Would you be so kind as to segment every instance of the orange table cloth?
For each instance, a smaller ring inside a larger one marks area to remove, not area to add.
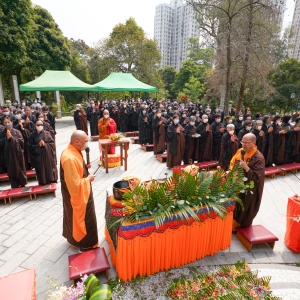
[[[289,197],[291,198],[288,198],[287,213],[287,221],[285,237],[285,242],[288,248],[295,252],[296,252],[300,253],[300,221],[299,223],[300,215],[300,202],[297,198],[293,197]]]
[[[120,279],[126,281],[136,278],[137,275],[142,276],[149,275],[172,268],[177,268],[181,266],[203,258],[208,255],[213,255],[219,251],[224,250],[230,246],[231,242],[232,233],[233,211],[235,207],[235,201],[227,207],[228,214],[223,220],[212,213],[208,214],[207,210],[203,208],[198,215],[202,222],[196,222],[191,218],[189,223],[175,220],[166,223],[158,229],[154,226],[153,220],[149,219],[142,222],[124,225],[123,223],[118,230],[117,243],[117,249],[116,251],[107,229],[107,226],[105,230],[106,238],[110,245],[111,258]]]

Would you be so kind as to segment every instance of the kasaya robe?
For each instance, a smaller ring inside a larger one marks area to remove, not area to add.
[[[238,205],[235,209],[234,216],[235,221],[240,224],[240,227],[247,227],[251,225],[253,220],[258,213],[261,202],[263,191],[264,186],[265,166],[265,161],[263,156],[255,146],[254,150],[249,153],[245,153],[244,158],[249,168],[250,168],[248,172],[244,171],[244,175],[248,180],[244,183],[249,184],[252,180],[254,183],[254,187],[248,190],[246,194],[241,192],[240,197],[243,202],[244,210]],[[230,169],[241,160],[241,150],[240,148],[232,159],[230,163]]]
[[[54,132],[55,135],[56,133],[55,128],[55,124],[56,120],[55,122],[55,117],[52,112],[48,112],[46,116],[47,116],[47,120],[43,120],[46,122],[50,124]]]
[[[172,168],[172,167],[177,165],[181,165],[182,161],[184,157],[185,145],[185,133],[184,129],[181,125],[177,124],[176,126],[173,122],[168,126],[167,131],[167,167]],[[180,134],[176,132],[177,128],[181,129],[180,130]]]
[[[136,110],[132,110],[130,114],[130,130],[133,131],[138,131],[138,123],[139,113],[137,109]]]
[[[212,159],[212,148],[213,134],[211,130],[211,125],[208,123],[200,123],[197,127],[197,133],[201,136],[198,138],[197,147],[195,155],[195,159],[199,162],[206,161],[211,161]]]
[[[275,124],[272,124],[273,128],[273,155],[274,163],[277,164],[282,164],[284,163],[285,147],[285,134],[279,134],[279,130],[280,132],[282,128],[279,126]]]
[[[117,131],[120,131],[120,115],[119,111],[112,111],[110,114],[110,118],[114,120],[116,124],[117,128]]]
[[[30,134],[30,130],[29,130],[23,126],[23,128],[22,130],[20,124],[17,124],[14,128],[20,131],[21,134],[23,138],[24,142],[24,158],[25,166],[26,170],[31,170],[32,168],[31,164],[30,155],[28,147],[28,139]]]
[[[213,142],[212,149],[213,159],[217,161],[219,160],[221,149],[221,145],[223,133],[221,132],[220,131],[221,128],[224,128],[224,124],[220,123],[213,122],[211,126],[211,127],[213,134]]]
[[[253,133],[256,137],[256,141],[257,149],[263,154],[265,150],[266,139],[265,135],[261,136],[260,135],[260,130],[256,129],[252,129],[251,133]]]
[[[75,110],[74,113],[74,119],[76,127],[77,130],[81,130],[88,134],[87,120],[87,116],[85,111],[82,109],[80,110]],[[81,114],[79,117],[79,113],[81,113]]]
[[[274,163],[273,158],[273,131],[269,132],[268,131],[269,127],[265,124],[263,124],[262,129],[264,131],[266,139],[266,143],[264,153],[263,153],[265,160],[266,166],[270,166]]]
[[[11,185],[11,188],[17,188],[21,186],[25,186],[27,183],[27,178],[24,157],[24,141],[22,136],[20,132],[16,129],[12,128],[10,132],[11,132],[11,138],[7,139],[6,129],[0,132],[0,173],[7,173],[9,177]]]
[[[284,163],[288,163],[292,162],[291,159],[291,158],[293,151],[293,147],[292,143],[294,132],[293,130],[288,130],[285,135],[284,159]],[[283,123],[281,125],[282,129],[283,128],[291,125]]]
[[[84,250],[93,248],[98,246],[98,236],[97,223],[95,211],[94,202],[91,184],[87,177],[89,173],[86,167],[82,154],[71,145],[69,145],[63,152],[61,156],[60,167],[61,188],[63,200],[63,235],[72,246],[79,247]]]
[[[88,107],[87,110],[87,120],[89,121],[90,125],[90,132],[91,136],[97,136],[98,134],[98,121],[100,117],[100,112],[98,108]]]
[[[152,124],[153,132],[153,147],[154,155],[164,153],[166,148],[166,119],[162,117],[158,118],[159,117],[155,117],[153,120]],[[162,125],[158,123],[162,121]]]
[[[239,148],[239,143],[238,139],[235,134],[234,136],[234,141],[231,140],[231,136],[229,133],[225,133],[222,137],[221,151],[220,153],[219,164],[221,168],[225,171],[228,169],[230,162],[232,158],[236,153]]]
[[[129,114],[127,110],[128,109],[123,109],[120,114],[120,131],[123,132],[128,132],[129,130]]]
[[[150,125],[149,120],[147,115],[140,114],[139,117],[138,121],[139,135],[139,143],[143,145],[151,143],[150,142]],[[145,122],[145,120],[147,117],[147,122]]]
[[[291,160],[295,162],[299,162],[300,161],[299,157],[300,153],[300,130],[296,131],[294,131],[293,137],[292,141],[293,151],[291,155]]]
[[[194,164],[195,158],[195,153],[197,145],[197,138],[193,137],[197,130],[197,127],[193,125],[193,126],[189,124],[184,127],[184,129],[186,134],[185,137],[185,143],[184,160],[184,164],[189,164],[192,160]]]
[[[110,134],[116,133],[117,127],[117,126],[115,122],[112,118],[102,118],[98,121],[98,125],[99,139],[107,139]],[[109,154],[115,154],[115,146],[111,146],[109,149],[108,155]],[[107,127],[107,122],[109,122],[109,124]]]

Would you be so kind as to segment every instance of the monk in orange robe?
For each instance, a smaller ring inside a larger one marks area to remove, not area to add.
[[[67,148],[62,152],[60,163],[60,170],[61,188],[63,199],[63,235],[71,245],[80,248],[80,251],[86,251],[98,246],[98,234],[96,217],[92,190],[91,183],[95,179],[95,175],[88,174],[88,168],[91,166],[85,164],[81,151],[83,151],[87,148],[88,142],[88,137],[86,133],[80,130],[76,130],[71,137],[71,141]]]
[[[98,122],[99,139],[107,139],[110,134],[116,133],[117,127],[117,126],[114,120],[113,119],[109,117],[109,112],[108,110],[104,110],[103,113],[103,118],[101,118]],[[111,146],[109,150],[108,154],[115,154],[115,146]]]

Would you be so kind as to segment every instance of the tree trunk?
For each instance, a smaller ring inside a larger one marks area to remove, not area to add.
[[[228,114],[228,110],[230,94],[230,87],[231,63],[232,65],[231,58],[231,24],[232,20],[230,18],[228,21],[228,32],[226,44],[226,63],[227,61],[226,68],[226,82],[225,84],[226,88],[224,106],[224,116],[227,116]]]
[[[237,104],[237,111],[238,113],[241,109],[244,97],[246,82],[248,69],[250,50],[250,45],[252,36],[253,18],[253,0],[250,0],[249,11],[249,19],[247,35],[246,41],[246,45],[245,52],[246,50],[245,57],[243,67],[242,77],[241,82],[238,99]]]

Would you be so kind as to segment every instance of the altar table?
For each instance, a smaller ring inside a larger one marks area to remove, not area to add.
[[[127,160],[128,152],[130,141],[128,140],[123,140],[113,141],[109,139],[99,139],[99,149],[101,154],[102,152],[102,160],[105,162],[109,161],[107,159],[108,155],[109,147],[114,146],[120,146],[120,152],[121,166],[123,166],[123,159],[124,161],[124,169],[126,172],[127,168]],[[108,163],[105,163],[106,173],[108,173]],[[124,156],[123,154],[124,152]]]

